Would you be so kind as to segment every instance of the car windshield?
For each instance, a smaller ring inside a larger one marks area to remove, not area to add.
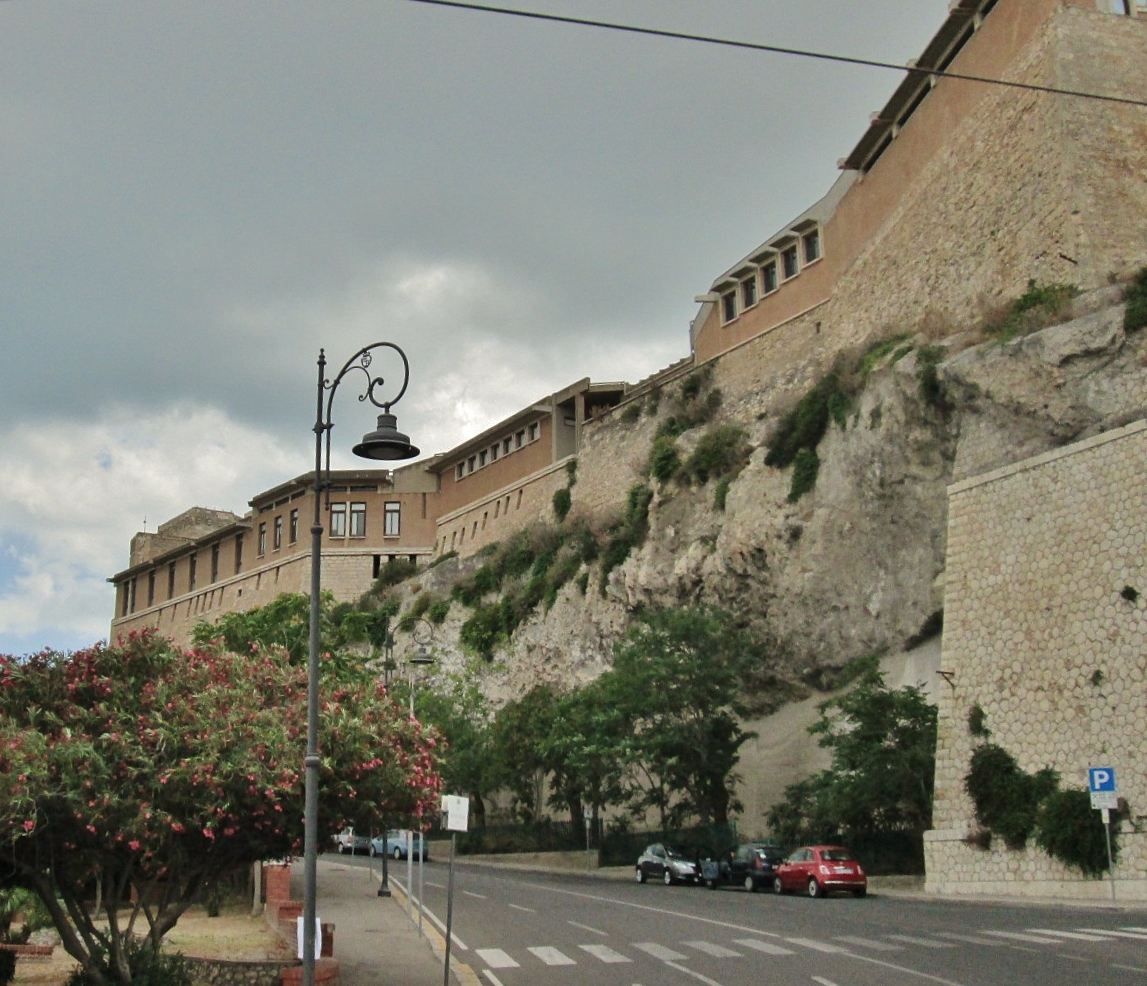
[[[670,858],[684,860],[688,858],[684,851],[677,847],[665,846],[666,855]]]
[[[829,849],[821,851],[821,858],[827,861],[853,861],[853,856],[849,851],[844,849]]]

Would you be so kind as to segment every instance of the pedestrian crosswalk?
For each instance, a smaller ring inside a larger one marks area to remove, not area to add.
[[[598,942],[563,946],[543,945],[529,946],[514,954],[502,948],[480,948],[473,950],[486,968],[493,970],[519,969],[536,962],[548,967],[573,966],[585,963],[624,964],[647,958],[672,964],[702,957],[721,960],[739,959],[752,955],[782,958],[811,953],[820,953],[845,958],[907,951],[911,949],[949,949],[969,946],[1018,947],[1029,944],[1070,946],[1074,944],[1115,943],[1130,945],[1141,943],[1147,961],[1147,928],[1129,926],[1110,929],[1087,927],[1060,929],[1041,928],[1003,929],[981,929],[967,934],[944,931],[914,935],[891,933],[867,937],[854,935],[831,936],[825,939],[773,934],[719,941],[697,939],[669,942],[635,942],[615,947]]]

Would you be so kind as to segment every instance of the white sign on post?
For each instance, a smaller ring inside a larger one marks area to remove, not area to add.
[[[1114,768],[1108,767],[1095,767],[1088,770],[1090,798],[1092,809],[1109,810],[1118,810],[1118,797],[1115,772]]]
[[[446,823],[445,827],[448,831],[459,832],[468,832],[468,820],[469,798],[461,796],[443,796],[442,809],[446,816]]]

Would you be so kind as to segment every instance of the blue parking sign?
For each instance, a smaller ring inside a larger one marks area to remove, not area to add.
[[[1115,792],[1117,788],[1114,768],[1108,767],[1094,767],[1088,769],[1089,779],[1089,790],[1094,793],[1107,792]]]

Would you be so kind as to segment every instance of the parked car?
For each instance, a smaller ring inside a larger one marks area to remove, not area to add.
[[[775,868],[784,860],[784,853],[777,844],[765,842],[751,842],[741,844],[718,859],[702,862],[702,877],[710,890],[722,885],[743,886],[748,892],[755,892],[763,888],[771,890],[774,885]]]
[[[369,835],[362,835],[356,834],[354,829],[348,827],[334,837],[339,854],[363,852],[369,853],[371,849],[371,843]]]
[[[375,855],[387,855],[397,860],[405,860],[411,851],[408,845],[405,831],[397,830],[387,831],[385,838],[381,835],[375,837],[370,844]],[[412,838],[414,859],[421,857],[424,861],[429,859],[428,846],[424,843],[422,833],[414,832]]]
[[[777,867],[774,879],[774,888],[777,893],[788,891],[806,892],[811,897],[821,897],[832,891],[840,890],[850,892],[857,897],[865,897],[867,890],[867,878],[860,864],[847,848],[836,846],[811,846],[797,849]]]
[[[688,858],[684,852],[674,847],[662,844],[650,844],[637,860],[635,867],[636,878],[639,883],[644,883],[650,878],[663,880],[666,885],[671,885],[681,882],[697,883],[700,879],[700,868],[697,862]]]

